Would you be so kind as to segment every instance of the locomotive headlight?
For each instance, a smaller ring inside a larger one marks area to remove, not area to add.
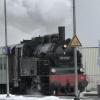
[[[52,68],[51,71],[53,73],[57,72],[56,71],[56,69]]]
[[[67,46],[68,45],[64,44],[64,48],[67,48]]]
[[[80,68],[80,72],[84,72],[84,68]]]

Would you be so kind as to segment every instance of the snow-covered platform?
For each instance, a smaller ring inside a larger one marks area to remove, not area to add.
[[[83,92],[82,94],[85,96],[98,96],[98,95],[97,91],[92,91],[90,92]]]
[[[11,95],[11,93],[9,97],[6,96],[8,95],[0,95],[0,100],[75,100],[73,98],[69,98],[63,97],[65,98],[53,96],[49,96],[41,97],[43,96],[39,97],[41,96],[37,97],[31,96],[32,97],[26,96],[19,96]]]
[[[6,94],[1,95],[0,93],[0,100],[74,100],[74,96],[70,97],[72,96],[50,96],[36,95],[12,95],[10,94],[8,98]],[[83,99],[88,100],[89,100],[88,97],[89,96],[98,96],[98,93],[95,91],[91,91],[93,92],[84,92],[80,94],[80,100],[85,100]]]

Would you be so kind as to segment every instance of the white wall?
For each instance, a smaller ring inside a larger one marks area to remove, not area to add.
[[[85,48],[80,48],[80,50],[82,53],[82,62],[86,72],[88,81],[89,81],[89,84],[87,88],[88,90],[95,89],[96,89],[98,84],[100,84],[100,66],[97,65],[98,52],[99,48],[97,47],[85,47],[87,48],[83,47]]]

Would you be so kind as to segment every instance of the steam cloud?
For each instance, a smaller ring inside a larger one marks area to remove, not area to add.
[[[34,36],[43,35],[45,34],[56,33],[58,29],[56,28],[59,26],[63,25],[67,27],[71,25],[72,19],[72,0],[6,0],[7,2],[7,24],[8,40],[8,44],[14,44],[18,43],[24,39],[29,39],[33,37]],[[0,35],[0,47],[2,44],[3,46],[5,42],[4,41],[5,39],[4,32],[5,34],[4,29],[4,0],[0,0]],[[25,34],[26,33],[28,34]]]
[[[12,26],[17,28],[23,32],[27,33],[38,32],[47,32],[51,33],[56,28],[60,25],[69,25],[71,22],[71,0],[7,0],[7,4],[8,10],[7,8],[8,20],[8,24]]]

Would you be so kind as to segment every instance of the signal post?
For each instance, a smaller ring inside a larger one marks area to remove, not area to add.
[[[79,40],[76,35],[76,13],[75,9],[76,11],[75,4],[75,0],[73,0],[73,36],[70,46],[74,48],[74,60],[75,74],[75,96],[74,100],[80,100],[79,96],[78,83],[78,75],[77,68],[78,70],[77,65],[77,47],[80,46],[81,46],[81,44]]]
[[[79,97],[78,83],[78,73],[77,60],[77,47],[81,46],[81,44],[79,40],[76,35],[74,35],[71,41],[70,45],[73,49],[74,47],[74,63],[75,77],[75,96],[74,100],[80,100]]]

